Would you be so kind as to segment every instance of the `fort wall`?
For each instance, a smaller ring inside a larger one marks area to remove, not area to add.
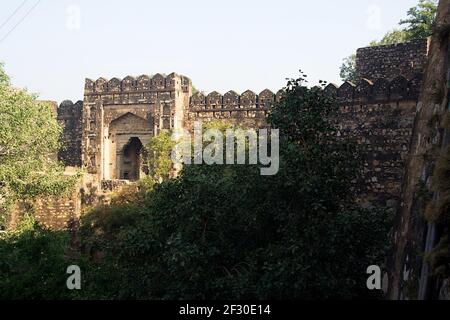
[[[84,168],[88,180],[79,191],[82,207],[101,203],[103,198],[116,187],[125,184],[130,177],[128,170],[134,166],[124,153],[131,140],[137,138],[144,145],[154,136],[163,130],[179,128],[192,129],[194,121],[200,120],[204,122],[219,120],[244,127],[259,128],[267,126],[266,119],[273,105],[282,99],[283,89],[275,93],[266,89],[258,94],[250,90],[239,94],[232,90],[222,95],[216,91],[206,94],[199,92],[192,94],[192,81],[187,77],[173,73],[169,75],[157,74],[153,76],[146,76],[91,80],[86,78],[84,101],[75,103],[64,101],[58,109],[58,119],[64,126],[64,148],[60,153],[60,159],[66,164]],[[379,204],[396,205],[400,196],[405,160],[408,153],[416,110],[428,48],[426,39],[398,45],[363,48],[357,51],[357,73],[360,80],[355,83],[346,82],[339,86],[330,84],[324,88],[323,93],[335,97],[339,104],[339,115],[335,120],[339,130],[339,136],[353,136],[364,149],[364,174],[359,186],[361,190],[360,201],[365,205]],[[51,213],[65,208],[49,203]]]
[[[123,154],[123,150],[127,147],[131,138],[139,139],[140,143],[144,145],[149,142],[150,138],[158,134],[162,130],[176,129],[183,126],[188,99],[191,94],[192,86],[191,80],[186,77],[173,73],[167,76],[159,74],[152,76],[143,75],[137,78],[128,76],[123,79],[114,78],[109,80],[100,78],[95,81],[86,78],[82,121],[83,125],[81,163],[88,173],[97,175],[98,180],[125,179],[130,175],[134,177],[139,173],[130,173],[128,169],[124,169],[128,160]]]
[[[417,74],[421,74],[426,66],[429,46],[429,39],[420,39],[408,42],[391,45],[369,47],[357,49],[356,60],[357,78],[360,79],[364,78],[371,79],[385,78],[389,80],[401,75],[407,78],[412,78]]]
[[[398,204],[400,196],[405,163],[408,153],[416,111],[416,106],[421,80],[417,78],[409,80],[403,77],[398,77],[393,80],[379,79],[373,82],[363,79],[356,85],[346,82],[338,88],[330,83],[325,89],[325,94],[335,96],[340,105],[338,115],[335,121],[339,129],[338,134],[343,137],[347,136],[354,137],[363,151],[363,180],[358,183],[361,190],[359,200],[368,206],[378,204],[394,207]]]
[[[18,201],[12,210],[8,222],[9,228],[16,228],[24,214],[28,213],[33,214],[34,218],[45,227],[50,229],[57,230],[66,229],[71,227],[71,223],[79,219],[82,212],[82,203],[81,190],[83,190],[83,178],[78,183],[65,193],[60,195],[46,196],[42,196],[38,197],[33,200],[24,200]],[[64,173],[65,176],[73,176],[77,174],[77,169],[68,167]]]
[[[62,142],[62,146],[58,153],[58,159],[63,162],[65,166],[76,167],[81,167],[81,153],[82,131],[82,120],[83,102],[79,101],[75,103],[71,101],[63,101],[57,109],[57,122],[63,127]]]

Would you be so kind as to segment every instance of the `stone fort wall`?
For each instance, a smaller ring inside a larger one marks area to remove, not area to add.
[[[374,82],[364,79],[356,85],[347,82],[339,87],[328,85],[325,89],[325,93],[336,97],[340,104],[340,111],[338,116],[335,120],[340,130],[338,134],[342,136],[354,136],[362,148],[364,164],[363,181],[358,182],[361,189],[359,200],[365,205],[379,204],[394,207],[399,203],[405,161],[408,154],[416,111],[417,100],[419,95],[421,80],[419,76],[409,80],[401,76],[391,81],[384,79],[379,79]]]
[[[361,48],[357,50],[356,59],[357,79],[365,78],[370,79],[386,78],[387,80],[391,80],[401,75],[409,79],[414,77],[415,75],[423,73],[427,62],[429,47],[429,39],[421,39],[399,44],[384,46],[380,46]]]
[[[57,110],[57,119],[59,123],[63,128],[62,140],[63,144],[58,153],[58,159],[63,162],[66,166],[73,167],[82,167],[81,156],[82,152],[81,148],[82,142],[82,127],[83,125],[82,120],[83,102],[79,101],[75,103],[71,101],[63,101]]]
[[[82,129],[81,162],[88,173],[96,175],[99,181],[106,180],[123,179],[124,172],[119,168],[122,160],[120,153],[131,137],[138,137],[144,146],[151,138],[163,130],[182,128],[192,89],[192,84],[189,78],[173,73],[167,76],[159,74],[152,76],[143,75],[137,78],[127,76],[123,80],[116,78],[109,80],[100,77],[96,82],[86,78],[82,117]]]
[[[84,100],[74,103],[65,100],[58,109],[58,119],[64,126],[64,149],[59,152],[60,160],[69,165],[83,168],[87,173],[89,182],[80,190],[81,206],[61,206],[49,201],[47,205],[39,205],[37,216],[43,219],[45,215],[56,216],[55,209],[59,212],[58,217],[67,213],[68,217],[74,215],[72,208],[79,210],[93,204],[117,186],[124,185],[124,181],[112,174],[112,168],[119,160],[115,158],[113,143],[123,143],[127,137],[143,134],[143,138],[154,136],[164,129],[191,128],[194,121],[199,120],[205,121],[222,120],[245,127],[266,127],[266,118],[273,103],[282,99],[282,91],[274,92],[265,90],[258,94],[250,90],[240,94],[230,91],[222,95],[216,91],[206,94],[198,92],[192,95],[192,81],[188,78],[174,73],[167,76],[163,75],[133,77],[91,80],[86,78]],[[364,181],[360,182],[362,192],[359,198],[363,204],[384,204],[395,206],[399,198],[404,171],[405,159],[408,154],[418,98],[422,81],[422,72],[427,60],[428,44],[425,40],[400,45],[364,48],[357,51],[357,70],[360,80],[356,83],[346,82],[339,86],[330,83],[324,90],[324,94],[336,96],[341,112],[336,120],[342,136],[354,136],[364,149]]]

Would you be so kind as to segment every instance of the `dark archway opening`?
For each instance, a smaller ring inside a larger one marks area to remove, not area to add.
[[[141,155],[143,150],[143,146],[139,138],[133,136],[129,141],[123,148],[123,155],[121,175],[121,179],[133,181],[136,181],[140,179],[141,163]]]

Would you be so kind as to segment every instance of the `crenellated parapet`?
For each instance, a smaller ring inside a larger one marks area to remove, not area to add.
[[[325,87],[324,92],[329,95],[337,98],[337,99],[341,105],[352,105],[377,103],[394,102],[404,100],[417,100],[420,92],[420,87],[422,80],[422,74],[417,74],[411,79],[407,79],[403,76],[399,76],[390,81],[386,79],[378,79],[374,81],[366,79],[362,79],[355,84],[350,82],[345,82],[339,87],[333,84],[329,84]]]
[[[239,94],[233,90],[229,91],[223,95],[216,91],[214,91],[206,95],[200,92],[196,93],[190,97],[189,108],[185,122],[186,127],[191,130],[194,121],[201,121],[205,122],[214,121],[223,121],[244,127],[258,128],[267,126],[266,118],[273,104],[282,97],[283,93],[281,89],[277,94],[267,89],[258,94],[250,90],[247,90],[241,94]]]
[[[408,80],[403,76],[399,76],[390,81],[386,79],[378,79],[374,81],[366,79],[362,79],[355,84],[348,81],[339,86],[331,83],[326,86],[323,90],[325,94],[335,97],[341,105],[355,105],[391,102],[406,100],[417,100],[419,95],[422,78],[422,74],[416,74],[413,78]],[[239,95],[234,91],[230,91],[222,95],[216,91],[214,91],[206,95],[200,92],[198,92],[191,96],[189,107],[192,112],[224,111],[231,110],[243,111],[255,109],[266,110],[270,109],[275,102],[280,101],[284,93],[284,90],[279,90],[276,94],[267,89],[258,94],[248,90]]]
[[[85,79],[84,101],[75,102],[65,101],[57,108],[57,119],[63,127],[62,148],[57,156],[67,166],[82,167],[87,173],[85,187],[80,192],[83,204],[91,206],[100,198],[99,189],[111,189],[127,180],[133,180],[145,173],[145,166],[140,168],[137,151],[141,145],[146,146],[151,138],[166,130],[184,129],[192,130],[196,121],[208,122],[218,121],[245,128],[266,128],[268,124],[267,118],[275,104],[283,99],[286,91],[273,92],[267,89],[259,93],[249,90],[239,93],[232,90],[223,94],[216,91],[206,94],[199,92],[192,94],[192,83],[189,78],[175,73],[168,74],[142,75],[137,77]],[[421,40],[398,45],[363,48],[357,51],[356,70],[358,81],[344,83],[340,85],[328,84],[320,93],[337,98],[339,109],[332,120],[336,126],[336,134],[340,137],[352,136],[361,147],[364,166],[362,178],[358,183],[360,190],[359,201],[364,205],[379,204],[396,205],[401,191],[401,182],[404,175],[404,162],[408,154],[422,79],[423,68],[427,60],[427,40]],[[49,213],[54,211],[51,207]]]
[[[329,84],[324,88],[323,93],[336,98],[340,106],[339,111],[334,120],[338,128],[338,136],[353,136],[363,149],[364,172],[360,183],[361,188],[358,200],[367,205],[377,203],[396,207],[400,194],[404,163],[408,153],[422,78],[421,74],[416,74],[410,80],[403,76],[398,76],[391,79],[381,78],[375,80],[361,79],[357,83],[345,82],[339,87],[333,84]]]
[[[222,95],[216,91],[214,91],[206,95],[200,92],[195,93],[190,99],[190,110],[197,112],[223,111],[234,110],[238,111],[257,110],[267,110],[271,108],[274,102],[280,99],[283,93],[281,90],[276,94],[266,88],[265,90],[258,94],[250,90],[248,90],[241,94],[239,94],[232,90]]]
[[[404,160],[407,155],[422,79],[422,74],[416,73],[409,79],[401,75],[392,78],[366,79],[361,79],[355,83],[347,82],[340,85],[328,84],[321,92],[326,95],[336,98],[339,105],[339,111],[333,120],[337,126],[339,136],[352,136],[357,140],[364,152],[364,173],[360,185],[362,189],[359,199],[363,204],[380,203],[395,206],[399,196]],[[241,94],[232,91],[222,94],[214,91],[206,95],[202,93],[195,93],[190,99],[187,125],[190,129],[195,121],[209,122],[217,120],[246,127],[263,127],[267,125],[267,116],[272,106],[283,98],[285,91],[281,90],[276,93],[269,90],[265,90],[258,94],[249,89]]]
[[[58,123],[62,126],[63,130],[61,137],[61,144],[62,146],[58,153],[58,159],[66,166],[77,167],[81,167],[81,159],[82,127],[83,102],[78,100],[75,104],[71,100],[66,100],[61,103],[57,109],[57,117]]]
[[[83,102],[84,101],[78,101],[75,103],[69,100],[64,100],[57,108],[57,119],[60,120],[69,119],[75,116],[75,117],[82,112]]]
[[[139,175],[134,165],[131,167],[123,152],[131,139],[138,139],[142,145],[147,144],[153,136],[157,135],[163,130],[177,129],[183,126],[189,106],[189,100],[192,90],[192,83],[190,79],[184,76],[174,73],[167,75],[157,73],[153,76],[143,75],[138,77],[128,76],[122,79],[115,77],[111,79],[101,78],[96,80],[86,79],[85,84],[84,103],[82,119],[82,164],[88,173],[96,175],[98,180],[135,178]]]
[[[143,75],[138,77],[128,76],[123,79],[116,78],[108,79],[102,77],[96,80],[86,79],[85,82],[85,95],[94,94],[123,93],[135,92],[162,91],[172,91],[179,90],[188,93],[192,84],[190,79],[184,76],[173,73],[166,76],[161,74],[157,74],[153,76]]]

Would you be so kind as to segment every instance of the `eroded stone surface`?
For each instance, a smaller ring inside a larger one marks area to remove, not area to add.
[[[135,180],[145,173],[142,164],[144,154],[138,150],[140,145],[145,146],[151,138],[166,129],[185,128],[191,130],[195,120],[205,121],[221,120],[244,127],[260,128],[266,126],[266,118],[274,102],[283,98],[283,90],[276,93],[266,89],[258,94],[249,89],[241,94],[231,90],[223,95],[215,91],[208,94],[192,92],[192,81],[187,77],[173,73],[167,76],[161,75],[132,77],[90,80],[86,78],[84,100],[74,103],[65,100],[58,109],[58,119],[64,126],[63,143],[66,148],[60,151],[59,157],[66,165],[84,168],[87,174],[78,193],[81,203],[79,207],[71,205],[68,199],[61,201],[70,205],[53,205],[53,200],[46,203],[53,208],[46,213],[45,205],[37,206],[40,219],[44,220],[63,215],[76,216],[80,214],[72,211],[103,201],[109,192],[127,180]],[[364,179],[359,182],[361,191],[360,201],[367,206],[380,203],[395,206],[399,201],[405,159],[408,152],[421,80],[421,74],[427,50],[427,40],[401,45],[358,49],[358,70],[361,80],[354,84],[347,82],[339,86],[331,84],[325,88],[324,94],[336,96],[340,104],[340,115],[336,120],[342,136],[353,135],[365,149]]]

